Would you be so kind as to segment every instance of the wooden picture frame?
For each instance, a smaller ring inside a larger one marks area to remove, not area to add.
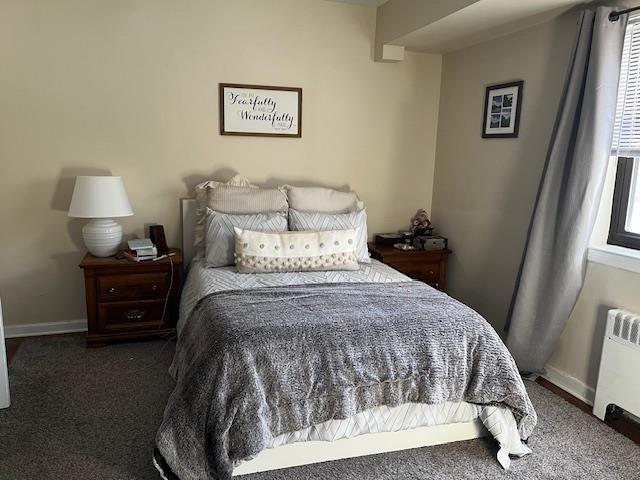
[[[486,87],[483,115],[482,138],[517,138],[519,133],[519,128],[523,94],[524,80],[492,85]]]
[[[244,84],[226,83],[219,83],[219,118],[221,135],[302,138],[302,88]]]

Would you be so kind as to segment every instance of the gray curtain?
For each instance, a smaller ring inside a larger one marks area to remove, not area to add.
[[[601,7],[596,10],[585,10],[580,15],[575,43],[548,152],[510,312],[506,343],[523,373],[541,372],[551,355],[582,288],[586,267],[586,255],[602,192],[611,145],[619,75],[627,15],[623,15],[616,23],[609,20],[610,7]]]

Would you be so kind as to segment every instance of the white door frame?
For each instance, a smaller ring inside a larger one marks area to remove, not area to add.
[[[7,408],[10,406],[10,399],[9,384],[6,353],[4,331],[2,315],[2,305],[0,299],[0,409]]]

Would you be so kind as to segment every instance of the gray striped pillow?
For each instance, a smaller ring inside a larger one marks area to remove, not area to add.
[[[237,214],[246,214],[272,212],[287,212],[288,204],[286,194],[279,189],[261,189],[250,183],[244,176],[237,175],[226,183],[211,181],[203,182],[195,187],[197,206],[194,244],[198,253],[204,252],[206,221],[206,209],[209,208],[220,213]]]
[[[293,209],[289,209],[289,229],[293,231],[299,231],[312,230],[319,231],[356,229],[356,251],[358,262],[363,263],[371,263],[367,246],[367,223],[366,208],[355,212],[334,214],[330,213],[316,212],[305,212]]]
[[[234,256],[235,250],[234,227],[265,232],[287,232],[287,217],[285,212],[276,212],[232,215],[214,211],[206,208],[206,238],[205,247],[206,263],[208,267],[221,267],[235,264]]]

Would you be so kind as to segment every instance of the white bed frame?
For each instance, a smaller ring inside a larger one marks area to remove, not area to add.
[[[244,475],[259,472],[341,459],[435,445],[484,437],[490,435],[479,418],[470,422],[446,424],[400,431],[364,434],[356,437],[329,442],[319,441],[299,442],[265,450],[249,461],[243,463],[234,469],[233,476]],[[188,267],[194,255],[195,199],[181,199],[182,231],[182,248],[185,266]]]

